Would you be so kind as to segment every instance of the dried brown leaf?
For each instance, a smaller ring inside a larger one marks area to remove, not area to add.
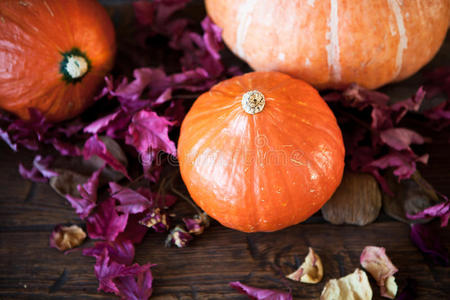
[[[55,176],[49,179],[49,183],[52,188],[60,195],[63,197],[70,195],[77,198],[81,197],[79,192],[77,188],[78,185],[83,184],[89,179],[89,177],[79,174],[70,170],[64,169],[55,169],[59,176]]]
[[[422,223],[428,220],[412,220],[407,218],[406,214],[414,215],[422,211],[426,208],[434,205],[440,202],[440,200],[434,189],[421,175],[417,170],[409,179],[399,181],[391,171],[387,173],[386,178],[390,188],[393,193],[393,197],[385,193],[383,195],[383,208],[386,213],[393,218],[406,223]]]
[[[63,156],[57,158],[51,166],[52,170],[56,170],[59,176],[52,177],[50,181],[51,187],[60,195],[64,197],[68,194],[74,197],[80,197],[77,188],[77,186],[86,182],[93,172],[104,166],[104,161],[97,156],[92,156],[90,159],[86,160],[82,157],[61,157]],[[127,168],[128,161],[123,151],[118,143],[109,137],[102,136],[98,138],[103,141],[110,153],[121,163]],[[100,177],[100,185],[103,185],[111,181],[117,182],[125,176],[121,173],[108,166],[102,170]]]
[[[373,222],[379,214],[382,202],[380,190],[376,181],[372,175],[364,173],[356,173],[345,171],[340,185],[332,197],[321,209],[324,219],[333,224],[352,224],[362,226]]]

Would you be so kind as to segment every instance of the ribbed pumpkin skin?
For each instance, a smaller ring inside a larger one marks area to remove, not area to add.
[[[258,71],[279,71],[304,80],[320,89],[329,88],[341,88],[353,82],[368,88],[374,89],[390,82],[402,80],[415,73],[436,54],[446,35],[450,17],[450,1],[446,0],[321,0],[206,0],[206,5],[209,16],[223,29],[223,38],[232,51]]]
[[[104,80],[105,74],[112,68],[115,51],[115,37],[113,25],[105,9],[96,0],[26,0],[22,1],[12,0],[1,0],[0,5],[0,108],[10,111],[25,119],[29,119],[28,108],[34,107],[40,110],[49,120],[58,121],[70,118],[80,113],[91,103],[93,97]],[[62,53],[67,52],[77,47],[81,52],[85,53],[91,64],[91,70],[77,83],[66,83],[60,71],[60,64],[63,59]]]
[[[344,165],[344,147],[341,132],[330,109],[314,88],[302,81],[278,72],[253,72],[224,81],[199,97],[183,121],[178,146],[178,156],[182,177],[192,198],[209,215],[225,226],[246,232],[267,231],[275,231],[301,222],[320,209],[323,204],[329,199],[341,181]],[[247,113],[242,109],[241,101],[243,94],[253,90],[259,90],[265,97],[266,103],[262,112],[252,115]]]

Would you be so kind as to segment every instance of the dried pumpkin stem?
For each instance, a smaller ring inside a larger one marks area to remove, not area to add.
[[[256,90],[254,90],[245,93],[242,98],[242,106],[245,112],[252,115],[260,112],[264,109],[265,103],[265,99],[264,95],[260,92]]]
[[[68,83],[72,83],[74,84],[81,81],[84,76],[90,71],[91,67],[91,63],[86,54],[77,48],[74,48],[69,51],[61,54],[63,58],[60,64],[60,72],[63,76],[63,79]]]

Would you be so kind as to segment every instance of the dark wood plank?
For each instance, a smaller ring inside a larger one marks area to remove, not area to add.
[[[295,299],[317,299],[327,279],[346,275],[359,266],[359,256],[365,245],[377,245],[386,247],[389,255],[400,271],[397,277],[401,288],[408,277],[416,279],[418,284],[419,299],[447,299],[450,294],[450,269],[431,264],[414,246],[409,239],[409,229],[407,225],[394,221],[385,215],[380,216],[376,223],[361,228],[352,226],[333,226],[324,222],[319,213],[307,222],[275,233],[244,234],[223,227],[216,223],[203,235],[195,239],[189,247],[184,249],[163,248],[164,236],[150,232],[136,250],[136,260],[140,263],[152,262],[158,264],[154,269],[154,299],[246,299],[227,286],[229,281],[241,280],[248,284],[266,288],[292,289]],[[80,252],[64,255],[48,246],[48,238],[55,224],[66,223],[82,224],[68,203],[44,184],[34,184],[22,179],[17,171],[18,161],[30,163],[33,157],[29,152],[13,153],[4,143],[0,143],[0,299],[112,299],[113,295],[96,292],[98,284],[93,271],[94,259],[82,256]],[[450,181],[449,132],[436,134],[423,131],[434,139],[433,145],[424,145],[423,150],[431,155],[429,167],[421,167],[422,174],[442,193],[450,195]],[[320,255],[324,264],[325,276],[322,282],[316,285],[300,284],[285,280],[282,275],[293,271],[296,256],[302,260],[307,251],[307,246],[312,246]],[[408,97],[417,87],[420,82],[420,74],[402,83],[389,86],[383,89],[398,98]],[[450,44],[448,40],[436,59],[428,67],[449,63]],[[199,0],[187,9],[200,20],[203,16],[204,11]],[[450,232],[447,228],[443,233],[444,244],[450,249]],[[105,1],[112,5],[121,5],[128,0]],[[375,284],[371,279],[376,299],[381,299]],[[126,14],[131,15],[128,7]]]

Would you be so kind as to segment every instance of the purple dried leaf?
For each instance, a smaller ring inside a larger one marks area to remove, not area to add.
[[[96,242],[93,247],[84,249],[82,254],[86,256],[91,256],[97,258],[97,259],[102,257],[105,248],[107,249],[110,259],[120,264],[128,265],[132,264],[135,255],[135,251],[133,243],[131,241],[117,238],[114,242]]]
[[[142,268],[137,264],[129,266],[122,264],[116,262],[112,260],[110,256],[107,248],[104,248],[102,254],[96,259],[96,263],[94,269],[96,276],[99,281],[99,286],[98,290],[114,293],[119,296],[119,290],[114,282],[114,279],[124,276],[131,276],[138,273]]]
[[[423,87],[421,86],[413,96],[402,101],[397,102],[392,105],[391,104],[391,109],[397,113],[397,115],[395,118],[395,123],[399,123],[400,121],[405,115],[408,111],[413,111],[417,112],[419,109],[425,97],[426,93]]]
[[[135,214],[129,215],[127,224],[125,230],[119,234],[116,240],[128,240],[132,242],[133,244],[137,244],[141,243],[144,237],[148,230],[148,228],[138,223],[144,216],[144,214],[140,213],[141,214]]]
[[[416,170],[416,162],[420,162],[426,164],[428,160],[428,153],[418,158],[414,153],[407,151],[398,151],[392,150],[391,152],[373,161],[368,165],[371,167],[375,167],[381,169],[385,169],[389,167],[394,167],[395,169],[393,173],[400,179],[398,180],[409,178]]]
[[[411,144],[422,144],[426,141],[421,135],[416,132],[406,128],[391,128],[380,132],[381,141],[396,150],[407,150],[412,151],[410,147]]]
[[[127,224],[128,214],[118,215],[115,208],[115,199],[109,198],[102,202],[97,208],[96,212],[87,218],[87,230],[88,234],[91,239],[100,239],[110,241],[114,241],[119,234],[125,230]]]
[[[418,213],[414,215],[407,214],[407,218],[414,220],[427,218],[440,217],[441,219],[441,227],[446,227],[448,224],[450,217],[450,202],[448,198],[444,195],[441,194],[441,196],[444,200],[444,202],[434,205],[423,210],[423,211]]]
[[[120,172],[129,178],[126,168],[120,161],[109,152],[104,142],[99,139],[97,135],[94,135],[88,139],[85,143],[83,151],[83,155],[86,160],[90,158],[91,156],[96,155],[102,159],[115,170]]]
[[[58,176],[58,173],[50,169],[49,167],[53,159],[50,155],[44,158],[40,155],[36,155],[33,161],[33,167],[29,170],[24,167],[20,162],[19,167],[19,173],[26,179],[36,182],[47,182],[50,177]]]
[[[448,267],[450,261],[447,250],[441,242],[440,239],[439,234],[432,226],[432,224],[424,224],[416,223],[411,226],[411,230],[410,235],[412,241],[419,249],[423,253],[427,254],[432,258],[434,262]]]
[[[155,265],[147,264],[140,267],[138,271],[131,275],[127,276],[122,276],[115,279],[114,282],[119,290],[119,294],[123,299],[132,300],[145,300],[149,299],[152,294],[152,289],[153,277],[150,268]]]
[[[118,110],[115,112],[107,115],[103,117],[98,119],[90,124],[84,128],[84,132],[94,134],[98,134],[96,133],[102,132],[109,126],[112,121],[116,120],[118,116],[121,112],[121,110]]]
[[[111,192],[111,197],[119,201],[121,203],[116,208],[117,211],[128,214],[135,214],[140,213],[151,207],[153,205],[152,200],[147,198],[141,194],[129,188],[125,188],[121,186],[114,182],[110,182],[109,185]]]
[[[156,113],[151,111],[142,110],[133,116],[132,121],[128,129],[128,134],[126,137],[126,143],[135,147],[140,154],[157,153],[163,151],[172,155],[176,156],[176,150],[174,142],[168,138],[169,126],[174,124],[164,117],[160,117]]]
[[[96,206],[97,198],[97,192],[99,184],[99,179],[100,175],[104,168],[100,168],[92,174],[90,178],[88,179],[86,183],[77,186],[77,189],[81,197],[82,198],[75,197],[72,195],[66,195],[66,198],[74,209],[81,219],[84,219],[89,216],[92,211]]]
[[[11,139],[7,131],[4,131],[4,130],[0,128],[0,138],[2,138],[5,142],[13,151],[17,152],[17,143],[14,143]]]
[[[275,290],[263,289],[249,286],[243,284],[238,281],[228,283],[231,287],[243,294],[247,295],[250,299],[261,300],[292,300],[293,298],[291,294],[292,293]]]

